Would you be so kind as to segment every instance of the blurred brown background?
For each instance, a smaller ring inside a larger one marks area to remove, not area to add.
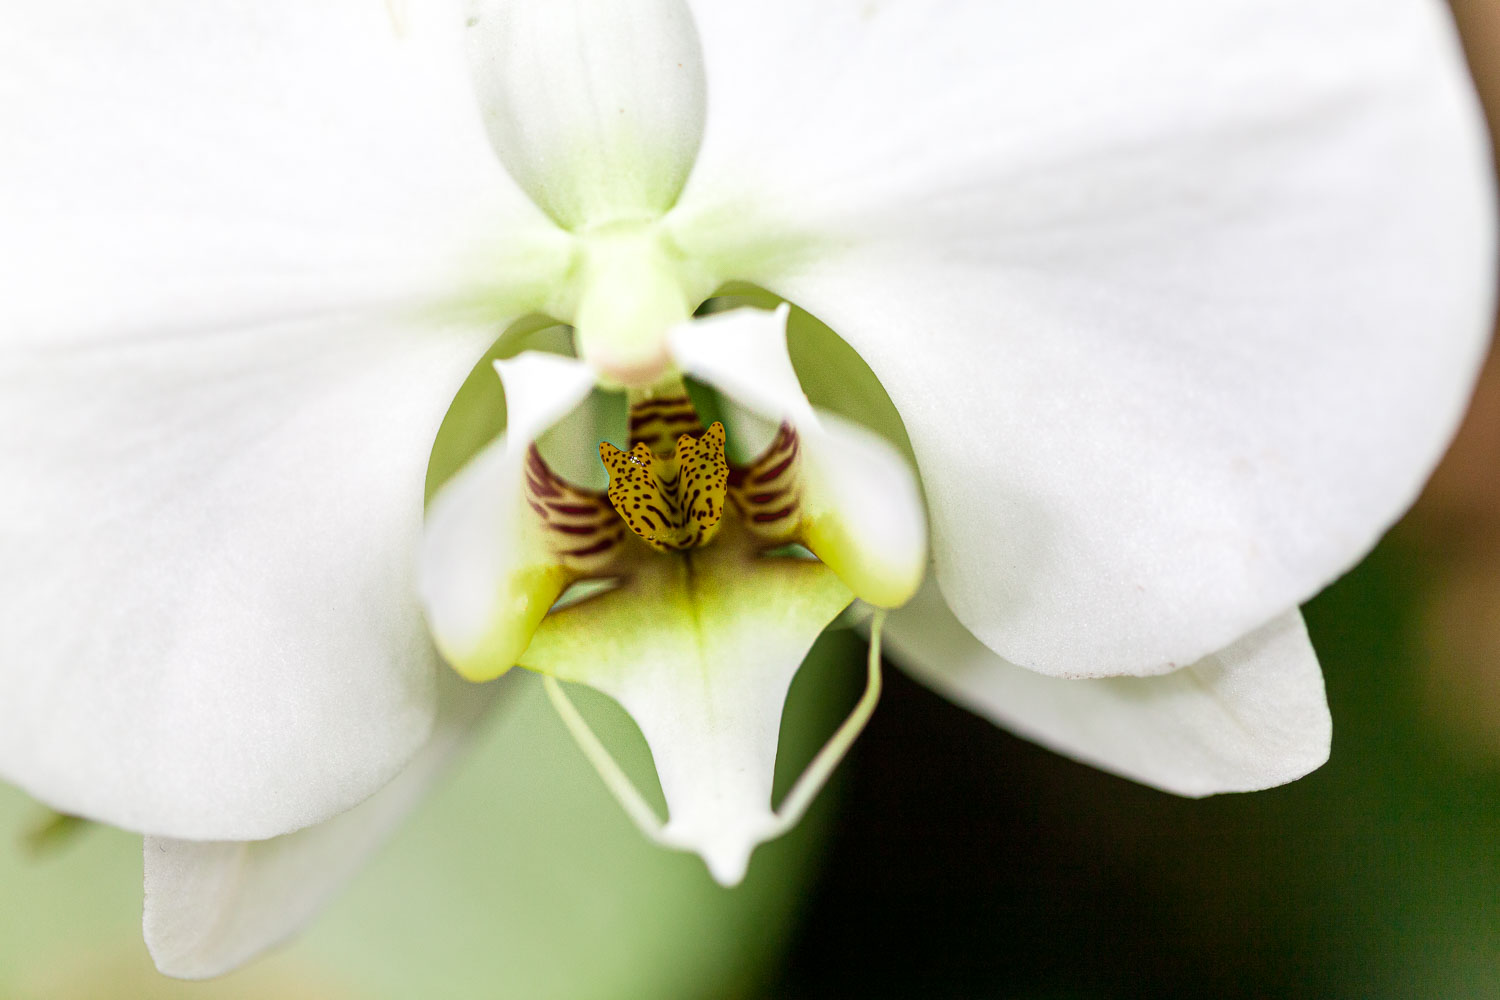
[[[1463,429],[1406,526],[1438,559],[1440,576],[1427,603],[1429,667],[1426,699],[1431,710],[1455,725],[1478,745],[1500,755],[1500,357],[1493,349]],[[1500,7],[1495,0],[1453,0],[1477,84],[1492,124],[1492,136],[1500,129]]]

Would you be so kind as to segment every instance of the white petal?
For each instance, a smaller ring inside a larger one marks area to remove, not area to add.
[[[268,840],[247,842],[186,841],[147,836],[144,845],[145,893],[143,928],[147,946],[162,973],[191,980],[224,974],[301,930],[339,889],[372,857],[464,746],[497,694],[496,685],[473,686],[449,673],[441,680],[442,700],[432,736],[402,772],[383,789],[350,810],[307,829]]]
[[[448,662],[471,680],[485,680],[499,675],[515,663],[538,623],[568,582],[556,558],[538,533],[526,505],[525,487],[528,452],[535,439],[583,400],[594,386],[594,373],[584,362],[533,351],[494,365],[506,391],[507,429],[445,485],[430,505],[422,547],[420,589],[434,637]]]
[[[493,335],[489,330],[410,329],[368,316],[78,348],[5,353],[0,379],[0,610],[0,775],[57,809],[148,833],[196,839],[253,839],[286,833],[353,806],[387,782],[425,740],[432,723],[436,661],[415,595],[426,458],[448,402]]]
[[[0,133],[7,137],[0,173],[0,272],[4,274],[3,339],[95,340],[105,333],[167,336],[210,326],[267,322],[377,302],[422,308],[443,297],[512,315],[533,305],[508,299],[541,296],[540,279],[566,265],[566,241],[509,179],[486,140],[464,56],[463,13],[458,0],[413,5],[403,21],[392,20],[391,5],[363,0],[227,2],[208,10],[191,0],[163,0],[148,6],[91,1],[10,9],[0,41]]]
[[[710,384],[760,416],[794,426],[800,438],[806,544],[845,580],[858,597],[877,606],[898,607],[914,593],[926,569],[926,520],[914,475],[898,451],[878,436],[832,414],[817,414],[803,393],[786,349],[787,307],[774,311],[739,309],[680,325],[670,338],[674,359],[686,372]]]
[[[712,544],[684,556],[650,556],[643,560],[635,576],[616,590],[547,616],[522,658],[522,665],[560,679],[588,684],[616,699],[638,724],[650,748],[670,815],[660,839],[702,855],[715,879],[728,886],[741,881],[754,846],[787,830],[770,805],[782,710],[792,677],[821,630],[849,604],[852,595],[827,568],[813,560],[757,558],[728,525]]]
[[[685,0],[477,0],[469,21],[469,52],[484,113],[496,150],[518,183],[557,221],[572,228],[659,215],[673,204],[690,171],[702,136],[705,98],[701,49]]]
[[[57,808],[154,834],[194,838],[266,838],[319,821],[360,801],[393,777],[426,737],[432,721],[434,657],[413,591],[424,472],[434,433],[456,388],[507,320],[541,302],[546,278],[569,263],[567,240],[514,188],[486,143],[463,58],[463,13],[450,2],[425,6],[398,24],[383,4],[346,0],[310,5],[283,0],[215,5],[169,0],[148,7],[90,2],[14,9],[0,38],[0,219],[0,482],[0,774]]]
[[[926,484],[938,578],[961,620],[1007,659],[1051,673],[1155,673],[1198,660],[1316,591],[1361,556],[1414,496],[1455,426],[1489,328],[1494,262],[1488,147],[1444,8],[1424,0],[1303,0],[1005,3],[981,0],[735,4],[695,3],[709,73],[710,117],[698,166],[672,220],[687,251],[717,256],[722,278],[754,281],[815,313],[862,353],[902,414]]]
[[[1073,679],[1043,676],[1002,660],[971,635],[949,611],[936,587],[929,583],[912,603],[891,615],[885,628],[889,655],[909,672],[955,702],[1024,737],[1077,760],[1167,791],[1189,796],[1262,789],[1294,780],[1325,763],[1329,753],[1331,724],[1318,663],[1299,613],[1290,611],[1211,656],[1164,676]]]

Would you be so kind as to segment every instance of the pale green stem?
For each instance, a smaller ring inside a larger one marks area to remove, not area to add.
[[[664,844],[661,834],[663,823],[578,711],[557,680],[548,674],[543,677],[544,687],[554,707],[586,757],[594,767],[622,808],[647,838],[660,844]]]
[[[25,845],[28,850],[37,855],[62,847],[84,830],[92,825],[90,821],[81,817],[48,810],[40,821],[25,834]]]

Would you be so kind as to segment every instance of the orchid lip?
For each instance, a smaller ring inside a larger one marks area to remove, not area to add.
[[[796,826],[872,716],[882,690],[881,661],[881,631],[885,612],[877,610],[871,624],[865,689],[851,711],[803,771],[776,809],[757,810],[752,819],[726,828],[672,818],[664,824],[612,756],[554,677],[545,677],[544,687],[558,714],[623,810],[647,838],[667,848],[700,852],[713,878],[726,887],[738,884],[746,874],[752,852],[758,844],[779,837]]]

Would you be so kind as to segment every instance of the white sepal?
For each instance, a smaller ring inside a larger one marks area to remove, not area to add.
[[[705,90],[702,54],[691,14],[682,0],[475,0],[469,18],[469,55],[485,121],[497,153],[520,186],[551,216],[570,230],[659,216],[673,204],[692,167],[704,126]]]
[[[500,691],[495,685],[478,687],[447,673],[440,681],[440,705],[431,737],[409,764],[390,784],[354,808],[306,829],[267,840],[245,842],[187,841],[147,836],[144,842],[145,895],[143,930],[147,946],[160,972],[180,978],[199,979],[224,974],[302,929],[384,843],[466,744]]]
[[[1295,780],[1322,765],[1329,755],[1331,724],[1320,669],[1299,613],[1290,611],[1213,655],[1168,674],[1158,676],[1069,679],[1042,675],[1002,660],[965,629],[945,605],[935,585],[929,582],[910,605],[892,614],[886,628],[890,657],[907,671],[957,703],[1026,738],[1090,765],[1179,795],[1194,796],[1262,789]]]

